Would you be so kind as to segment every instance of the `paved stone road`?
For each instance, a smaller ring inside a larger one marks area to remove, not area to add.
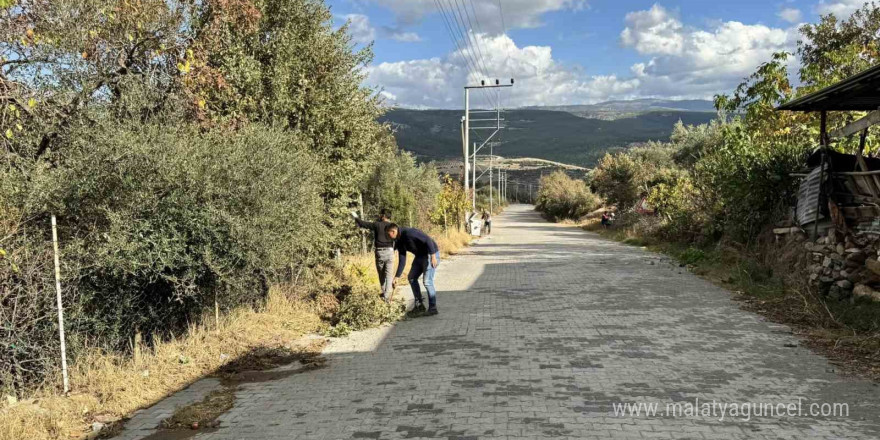
[[[222,417],[219,431],[197,435],[198,440],[267,439],[393,439],[438,438],[459,439],[536,438],[627,439],[658,438],[691,439],[797,439],[880,438],[880,386],[839,377],[826,360],[800,347],[788,329],[737,308],[729,293],[681,270],[661,257],[633,247],[613,243],[571,227],[548,224],[526,206],[514,206],[495,220],[495,233],[465,254],[442,263],[438,276],[440,316],[409,321],[336,342],[328,349],[329,367],[279,380],[241,386],[234,409]],[[675,417],[667,413],[667,404],[679,403],[682,410],[714,400],[719,403],[800,404],[802,416],[732,417],[729,407],[723,421],[717,406],[715,416]],[[638,402],[659,404],[657,416],[615,417],[613,405]],[[809,417],[812,403],[848,403],[848,417]]]

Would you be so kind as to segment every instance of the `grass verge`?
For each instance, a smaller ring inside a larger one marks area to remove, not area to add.
[[[275,354],[287,352],[293,342],[308,333],[323,332],[340,323],[355,330],[401,319],[403,312],[379,302],[375,287],[378,283],[371,254],[347,257],[339,266],[320,269],[306,275],[300,284],[314,287],[273,286],[264,304],[257,307],[244,307],[232,310],[217,321],[207,316],[198,324],[191,325],[185,334],[156,342],[150,347],[136,347],[137,357],[96,349],[76,361],[70,370],[72,390],[69,396],[62,395],[54,388],[40,389],[21,399],[6,395],[0,403],[0,440],[47,440],[84,438],[93,433],[91,427],[94,422],[111,425],[138,409],[148,407],[165,397],[208,375],[236,370],[235,365],[247,365],[256,370]],[[192,408],[192,413],[167,422],[181,427],[209,419],[199,415],[227,404],[228,393],[207,398],[203,405]],[[441,231],[433,233],[444,256],[455,255],[472,240],[464,231],[449,230],[448,234]]]

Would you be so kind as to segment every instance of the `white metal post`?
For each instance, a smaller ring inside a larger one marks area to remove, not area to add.
[[[490,216],[494,212],[493,197],[494,188],[493,185],[493,169],[492,167],[494,158],[493,155],[493,146],[494,145],[490,144],[490,150],[489,173],[489,187],[488,185],[489,190],[490,212]]]
[[[465,87],[465,111],[463,133],[463,146],[464,168],[464,188],[466,192],[469,192],[469,148],[470,140],[469,142],[470,121],[469,116],[470,112],[469,103],[469,89]],[[465,197],[469,197],[468,193]]]
[[[65,394],[69,392],[69,384],[67,363],[66,356],[66,344],[64,328],[63,308],[60,278],[60,270],[59,251],[56,218],[54,214],[51,216],[52,236],[53,240],[54,258],[55,282],[58,313],[59,335],[60,340],[63,386]]]
[[[476,157],[477,147],[475,142],[472,147],[474,152],[473,157],[473,161],[472,172],[473,174],[471,183],[473,188],[473,193],[472,202],[473,212],[476,213],[476,195],[477,197],[476,188],[476,179],[477,181],[476,170],[477,167],[476,162]]]
[[[501,187],[501,171],[499,167],[498,172],[498,176],[497,181],[499,196],[501,198],[499,201],[499,203],[503,205],[503,194],[502,194],[500,189]]]

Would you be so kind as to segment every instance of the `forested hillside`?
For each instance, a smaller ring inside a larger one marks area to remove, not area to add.
[[[533,157],[584,166],[594,165],[608,150],[638,142],[667,139],[671,133],[673,125],[680,120],[687,124],[704,124],[716,117],[715,112],[654,111],[616,120],[606,120],[580,117],[566,111],[518,109],[504,112],[506,130],[500,135],[504,143],[498,153],[506,157]],[[395,109],[387,112],[381,119],[392,124],[398,144],[401,148],[414,154],[421,160],[456,158],[461,155],[461,137],[460,122],[462,110],[417,110]]]

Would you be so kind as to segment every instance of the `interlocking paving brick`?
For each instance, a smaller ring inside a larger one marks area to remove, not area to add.
[[[402,322],[391,328],[374,330],[332,343],[326,352],[328,367],[274,381],[241,385],[234,408],[220,418],[221,429],[196,436],[198,440],[279,439],[487,439],[564,438],[593,439],[880,439],[880,389],[871,383],[837,376],[828,361],[804,348],[785,348],[798,342],[786,328],[738,308],[728,292],[690,274],[659,255],[609,241],[571,227],[547,223],[525,205],[514,205],[495,219],[494,234],[460,256],[442,262],[437,277],[440,315]],[[611,406],[620,403],[688,404],[696,400],[734,403],[840,402],[849,404],[849,417],[755,417],[749,421],[729,417],[617,417]]]

